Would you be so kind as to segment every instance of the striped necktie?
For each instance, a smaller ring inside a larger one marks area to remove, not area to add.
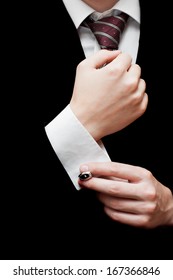
[[[84,21],[83,25],[86,27],[90,28],[93,33],[95,36],[101,48],[101,49],[105,49],[114,50],[118,49],[118,45],[121,37],[121,35],[125,27],[128,17],[128,15],[123,12],[116,16],[108,16],[96,21],[93,21],[90,16]]]

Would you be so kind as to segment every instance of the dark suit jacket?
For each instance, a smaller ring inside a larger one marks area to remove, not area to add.
[[[44,1],[32,8],[28,7],[30,13],[23,13],[22,23],[17,24],[18,30],[14,28],[14,45],[13,60],[11,64],[12,76],[9,82],[9,89],[7,96],[5,123],[5,127],[2,137],[6,139],[2,151],[5,151],[4,166],[2,174],[5,178],[1,185],[1,237],[2,247],[0,253],[3,259],[123,259],[160,259],[169,258],[173,241],[172,227],[163,227],[150,230],[132,227],[114,222],[104,214],[102,206],[96,198],[94,192],[86,190],[76,191],[71,181],[52,148],[47,138],[44,128],[70,101],[72,94],[76,67],[85,57],[75,28],[66,10],[61,1]],[[173,183],[172,160],[173,156],[172,125],[173,116],[172,103],[172,82],[171,71],[168,67],[172,60],[168,36],[164,46],[165,28],[163,19],[170,20],[167,14],[160,16],[162,11],[159,4],[157,8],[157,13],[153,14],[155,7],[148,9],[146,1],[141,2],[141,35],[137,63],[142,67],[142,76],[147,84],[147,92],[149,96],[149,104],[145,114],[128,127],[117,133],[104,138],[103,141],[112,161],[136,165],[149,169],[158,180],[173,190]],[[65,36],[62,31],[66,31]]]

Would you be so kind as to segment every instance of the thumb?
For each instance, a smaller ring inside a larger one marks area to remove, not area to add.
[[[98,69],[109,63],[115,59],[121,52],[120,50],[111,51],[109,50],[101,50],[99,51],[95,54],[91,56],[88,60],[89,65],[93,68]]]

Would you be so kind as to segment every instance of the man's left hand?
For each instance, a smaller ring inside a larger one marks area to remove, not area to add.
[[[170,189],[165,186],[155,179],[151,172],[143,168],[125,164],[113,162],[106,162],[102,163],[88,163],[82,166],[80,170],[81,172],[87,169],[92,173],[93,177],[87,181],[78,180],[81,187],[91,189],[97,192],[99,200],[103,203],[105,212],[109,217],[118,222],[127,224],[132,226],[149,228],[153,228],[164,225],[173,225],[173,197]]]

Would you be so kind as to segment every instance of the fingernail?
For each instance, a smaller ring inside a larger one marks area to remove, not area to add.
[[[89,170],[88,166],[87,165],[83,165],[80,167],[80,171],[81,173]]]

